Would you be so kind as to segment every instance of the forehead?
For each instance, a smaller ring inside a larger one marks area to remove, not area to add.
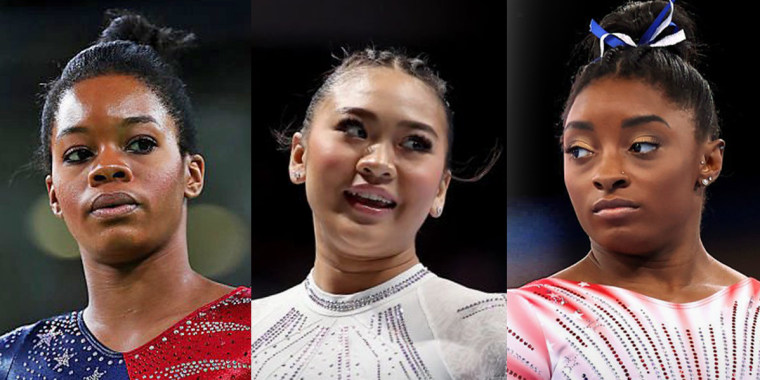
[[[157,95],[138,79],[128,75],[106,75],[87,79],[77,83],[63,93],[58,108],[54,125],[54,129],[78,125],[94,126],[122,120],[128,118],[138,116],[150,116],[159,121],[163,125],[166,121],[170,121],[169,113]]]
[[[568,113],[566,124],[575,121],[587,121],[602,125],[612,124],[617,126],[620,120],[645,115],[656,115],[666,120],[670,124],[684,124],[689,130],[693,131],[694,125],[691,111],[677,105],[667,98],[661,90],[651,85],[639,80],[619,78],[603,78],[593,82],[580,92],[574,101]]]
[[[435,91],[423,81],[396,69],[384,67],[374,67],[370,68],[358,68],[344,74],[338,79],[327,98],[327,108],[340,109],[353,107],[364,108],[376,113],[381,117],[405,119],[410,119],[428,124],[441,129],[446,128],[445,108]]]

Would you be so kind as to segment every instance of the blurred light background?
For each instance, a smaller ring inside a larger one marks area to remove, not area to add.
[[[198,38],[198,46],[183,56],[181,76],[187,84],[195,110],[201,151],[206,159],[206,186],[201,197],[189,203],[188,235],[191,265],[202,274],[227,284],[250,286],[251,170],[251,106],[250,3],[246,1],[134,1],[23,1],[0,2],[0,141],[2,145],[0,152],[0,334],[20,325],[86,306],[87,299],[83,273],[76,245],[61,221],[52,216],[48,206],[43,174],[24,169],[38,143],[41,83],[54,79],[69,59],[96,39],[104,24],[103,12],[110,8],[126,8],[143,14],[155,23],[194,32]]]
[[[253,215],[253,297],[260,297],[283,291],[303,281],[314,262],[314,236],[311,213],[306,200],[304,187],[292,185],[288,177],[288,153],[279,152],[270,131],[289,124],[300,125],[311,96],[321,83],[324,73],[340,62],[331,55],[342,56],[341,48],[358,49],[373,45],[378,48],[402,47],[412,54],[425,53],[444,79],[452,86],[449,100],[455,113],[455,138],[453,159],[462,162],[474,156],[473,169],[497,142],[504,148],[506,135],[506,70],[505,2],[462,1],[458,0],[378,1],[331,0],[325,1],[297,0],[257,1],[252,6],[253,58],[253,169],[255,181]],[[505,292],[506,162],[503,155],[492,172],[476,184],[452,182],[442,218],[425,222],[417,237],[417,251],[422,262],[438,275],[475,289],[493,292]]]
[[[564,187],[559,139],[562,107],[570,88],[572,76],[583,61],[572,60],[574,46],[588,34],[589,21],[593,18],[598,21],[625,1],[557,1],[509,0],[507,4],[508,63],[507,67],[508,95],[507,159],[508,165],[507,216],[508,287],[518,287],[532,280],[550,275],[582,258],[589,251],[589,242],[577,221]],[[720,178],[710,188],[703,218],[702,239],[708,251],[719,260],[749,276],[759,278],[760,209],[757,143],[760,131],[756,124],[758,72],[757,61],[750,58],[751,44],[735,36],[748,35],[756,23],[751,12],[743,12],[722,2],[680,1],[676,4],[684,5],[695,14],[698,31],[705,46],[705,58],[699,68],[713,88],[726,144],[724,168]]]

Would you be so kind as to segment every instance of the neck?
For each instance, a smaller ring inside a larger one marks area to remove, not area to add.
[[[208,299],[210,295],[209,291],[215,284],[194,272],[189,265],[187,246],[184,233],[177,233],[167,243],[140,259],[130,263],[117,265],[100,262],[94,258],[104,257],[81,248],[88,293],[88,305],[84,311],[85,322],[94,332],[106,329],[113,331],[144,331],[146,326],[165,325],[178,319],[213,299]],[[218,291],[213,295],[219,295]]]
[[[402,273],[419,262],[414,245],[400,252],[393,252],[381,255],[372,255],[371,259],[356,253],[357,251],[347,252],[329,244],[320,243],[318,238],[316,246],[316,255],[313,273],[314,281],[319,288],[327,292],[335,294],[351,294],[365,290],[383,283]]]
[[[702,283],[709,281],[713,266],[716,262],[706,251],[700,239],[674,248],[667,248],[653,252],[637,255],[609,251],[593,242],[586,260],[595,270],[601,282],[628,287],[632,286],[663,287],[667,289],[674,289],[686,287],[696,283]]]

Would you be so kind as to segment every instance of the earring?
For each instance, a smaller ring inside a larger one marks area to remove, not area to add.
[[[705,179],[701,179],[703,180],[701,181],[704,186],[706,186],[712,181],[712,177],[710,175],[709,177]]]
[[[302,176],[302,174],[300,170],[296,171],[294,171],[293,170],[292,175],[295,180],[300,180]]]
[[[704,166],[706,163],[703,159],[700,163],[700,165]]]

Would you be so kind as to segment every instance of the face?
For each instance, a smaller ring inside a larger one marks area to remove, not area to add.
[[[51,207],[54,213],[65,221],[69,230],[77,241],[83,254],[95,260],[113,264],[130,262],[158,249],[180,233],[184,234],[185,210],[184,199],[199,196],[203,183],[203,160],[199,155],[182,157],[178,148],[177,130],[172,117],[156,95],[135,77],[119,75],[105,75],[79,82],[63,94],[51,133],[52,172],[46,179]]]
[[[374,258],[392,255],[414,246],[415,235],[428,215],[438,216],[443,207],[450,174],[445,165],[448,127],[444,108],[434,91],[418,79],[391,68],[363,68],[344,75],[316,109],[306,136],[296,134],[293,141],[290,166],[291,178],[295,183],[305,182],[308,202],[313,212],[317,240],[362,258]]]
[[[722,140],[697,142],[692,112],[673,105],[658,89],[639,81],[616,78],[604,78],[591,83],[577,96],[568,114],[563,137],[565,183],[578,219],[593,243],[608,250],[632,254],[650,252],[673,243],[673,239],[698,236],[704,186],[697,185],[704,178],[716,179],[722,165]]]

